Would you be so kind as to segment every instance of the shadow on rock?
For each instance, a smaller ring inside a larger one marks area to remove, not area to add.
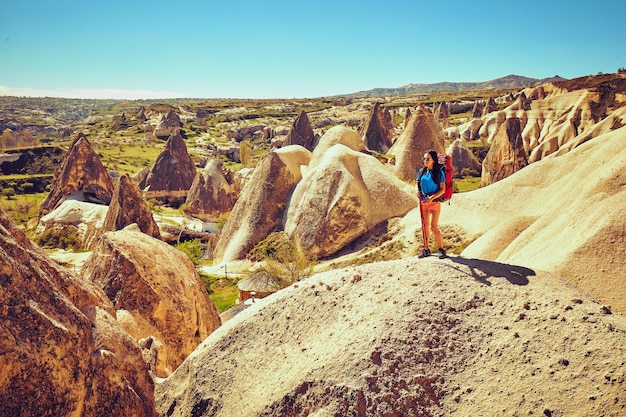
[[[535,271],[525,267],[490,261],[470,258],[466,258],[458,256],[448,258],[453,262],[464,265],[468,267],[470,271],[469,275],[478,281],[487,285],[491,285],[488,278],[504,278],[513,284],[518,285],[527,285],[529,282],[528,277],[536,275]],[[451,266],[467,274],[467,270],[462,270],[452,265]]]

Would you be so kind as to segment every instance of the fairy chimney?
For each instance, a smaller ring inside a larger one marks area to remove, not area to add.
[[[492,145],[483,162],[482,169],[481,186],[486,186],[501,180],[520,170],[528,164],[527,156],[523,144],[521,126],[519,118],[509,118],[500,127],[493,141]]]
[[[438,153],[444,153],[444,132],[440,123],[436,121],[431,110],[421,104],[409,120],[405,128],[388,152],[395,157],[395,165],[394,169],[397,177],[405,181],[415,181],[417,171],[421,164],[421,159],[424,153],[429,149],[433,149]]]
[[[109,204],[114,187],[110,176],[84,134],[80,133],[66,154],[62,163],[55,171],[51,186],[51,190],[40,206],[40,214],[45,215],[60,205],[70,194],[81,193],[85,200]]]
[[[120,230],[131,224],[136,223],[138,227],[142,232],[160,240],[160,232],[158,227],[147,204],[142,198],[138,189],[132,179],[126,174],[120,178],[119,182],[114,191],[101,232]]]
[[[314,133],[307,115],[304,111],[301,111],[295,120],[288,133],[283,143],[283,146],[296,145],[300,145],[311,151],[315,144],[315,135]]]
[[[189,191],[186,202],[186,213],[206,221],[217,221],[220,216],[229,214],[232,210],[238,198],[238,191],[232,174],[230,170],[226,169],[220,159],[215,158],[208,161],[202,172],[197,174],[195,179]]]
[[[490,113],[498,110],[498,106],[494,98],[490,96],[482,112],[482,116],[486,116]]]
[[[383,153],[386,153],[392,145],[390,139],[392,128],[391,117],[388,111],[386,113],[382,108],[380,103],[376,102],[372,108],[364,125],[363,129],[359,132],[363,138],[363,142],[368,149]]]
[[[191,186],[196,174],[196,168],[192,160],[187,151],[186,145],[179,131],[175,130],[169,137],[162,152],[160,153],[150,171],[144,180],[140,182],[139,188],[147,193],[148,197],[167,200],[171,202],[176,201],[181,202],[186,199],[187,192]]]

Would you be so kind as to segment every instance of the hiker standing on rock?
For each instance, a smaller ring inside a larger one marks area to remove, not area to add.
[[[419,169],[416,180],[420,202],[420,212],[422,220],[422,227],[424,247],[418,257],[423,258],[431,255],[428,242],[430,230],[432,230],[438,249],[438,254],[439,258],[445,258],[447,255],[443,246],[443,237],[438,227],[438,223],[441,210],[441,201],[444,195],[446,188],[443,167],[439,162],[438,154],[435,150],[430,149],[424,154],[423,161],[423,167]]]

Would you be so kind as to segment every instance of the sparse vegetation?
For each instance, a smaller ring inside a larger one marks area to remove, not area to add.
[[[284,232],[273,232],[265,239],[256,245],[250,252],[250,257],[255,260],[263,262],[260,269],[264,271],[282,288],[286,287],[310,275],[313,270],[314,262],[307,259],[302,253]]]

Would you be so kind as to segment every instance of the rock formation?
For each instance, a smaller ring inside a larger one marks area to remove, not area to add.
[[[170,109],[166,114],[161,116],[160,120],[154,131],[154,135],[160,139],[168,138],[171,134],[180,129],[184,125],[181,121],[180,117],[177,113]]]
[[[478,159],[474,155],[467,147],[462,140],[458,139],[450,145],[446,151],[446,154],[451,156],[452,160],[453,172],[453,177],[460,177],[464,169],[468,169],[474,171],[479,174],[481,173],[482,166]]]
[[[138,189],[129,176],[126,174],[120,178],[119,182],[114,191],[112,199],[102,226],[102,232],[113,231],[120,230],[131,224],[136,223],[141,231],[160,240],[160,233],[151,211],[148,205],[142,198]]]
[[[127,118],[123,112],[121,115],[116,115],[112,117],[111,124],[111,129],[115,131],[124,129],[128,128],[129,124],[129,122]]]
[[[422,158],[425,152],[429,149],[433,149],[439,153],[444,153],[444,136],[442,127],[435,119],[431,111],[421,104],[417,110],[411,117],[407,125],[388,153],[395,156],[395,164],[394,171],[397,177],[404,181],[415,181],[418,169],[422,166]]]
[[[216,222],[220,216],[230,214],[238,198],[239,194],[230,170],[226,169],[220,159],[214,158],[208,161],[202,172],[197,174],[195,179],[189,191],[186,202],[186,213],[203,220]]]
[[[69,149],[61,165],[56,169],[52,183],[50,192],[40,206],[40,214],[46,214],[58,207],[70,194],[79,193],[86,198],[106,204],[110,202],[113,190],[112,180],[85,136],[81,133]]]
[[[162,356],[157,357],[154,371],[157,376],[164,377],[181,364],[197,345],[221,324],[217,310],[210,298],[193,264],[184,253],[139,231],[125,230],[105,233],[98,242],[91,256],[81,270],[82,276],[100,285],[117,310],[117,316],[123,328],[137,340],[151,337],[161,342],[164,347],[161,351]]]
[[[139,184],[139,188],[145,191],[147,196],[151,198],[164,199],[173,204],[177,201],[183,202],[186,198],[187,192],[191,186],[196,176],[196,168],[192,160],[187,151],[187,147],[181,135],[179,130],[175,130],[169,137],[162,152],[160,153],[150,171],[144,180]]]
[[[478,100],[476,101],[475,101],[474,105],[470,113],[470,117],[473,118],[477,118],[482,116],[483,114],[484,105],[482,101]]]
[[[100,289],[92,283],[68,272],[46,256],[42,251],[31,243],[21,230],[0,209],[0,302],[3,311],[0,316],[0,365],[2,380],[0,387],[0,416],[71,416],[92,415],[154,417],[153,384],[137,344],[115,323],[113,306]]]
[[[481,186],[486,186],[509,176],[528,165],[528,159],[523,144],[521,132],[520,121],[518,118],[509,118],[501,127],[483,163],[482,168]]]
[[[334,126],[327,131],[320,139],[312,155],[307,169],[315,166],[325,158],[325,153],[336,144],[342,144],[355,151],[366,151],[366,148],[360,136],[355,130],[342,126]]]
[[[376,102],[370,111],[367,119],[364,124],[363,129],[359,132],[367,149],[382,153],[386,153],[392,145],[391,140],[391,135],[392,127],[391,118],[387,109],[386,113],[381,107],[380,103]]]
[[[302,178],[301,166],[309,164],[311,159],[311,153],[303,147],[294,145],[274,150],[260,160],[255,170],[236,203],[230,216],[223,229],[213,255],[216,262],[226,262],[238,259],[244,259],[249,251],[272,232],[281,229],[284,212],[294,188]]]
[[[310,151],[313,150],[315,143],[315,136],[307,115],[304,111],[301,111],[295,120],[288,133],[284,141],[283,146],[296,145],[300,145]]]
[[[483,107],[482,116],[484,116],[488,115],[488,114],[498,110],[498,106],[494,98],[493,97],[489,97],[484,108]]]
[[[285,231],[303,251],[308,258],[315,259],[326,257],[334,254],[380,223],[390,218],[404,215],[418,204],[413,188],[396,178],[373,156],[354,151],[340,144],[334,146],[325,153],[324,158],[319,164],[308,170],[294,191],[285,222]]]
[[[506,415],[579,416],[620,415],[626,406],[626,382],[624,378],[624,330],[626,322],[623,317],[602,313],[602,306],[549,274],[513,265],[459,257],[441,262],[413,258],[373,263],[325,272],[286,289],[240,313],[202,343],[185,364],[154,390],[160,415],[229,417],[234,416],[487,416]]]

